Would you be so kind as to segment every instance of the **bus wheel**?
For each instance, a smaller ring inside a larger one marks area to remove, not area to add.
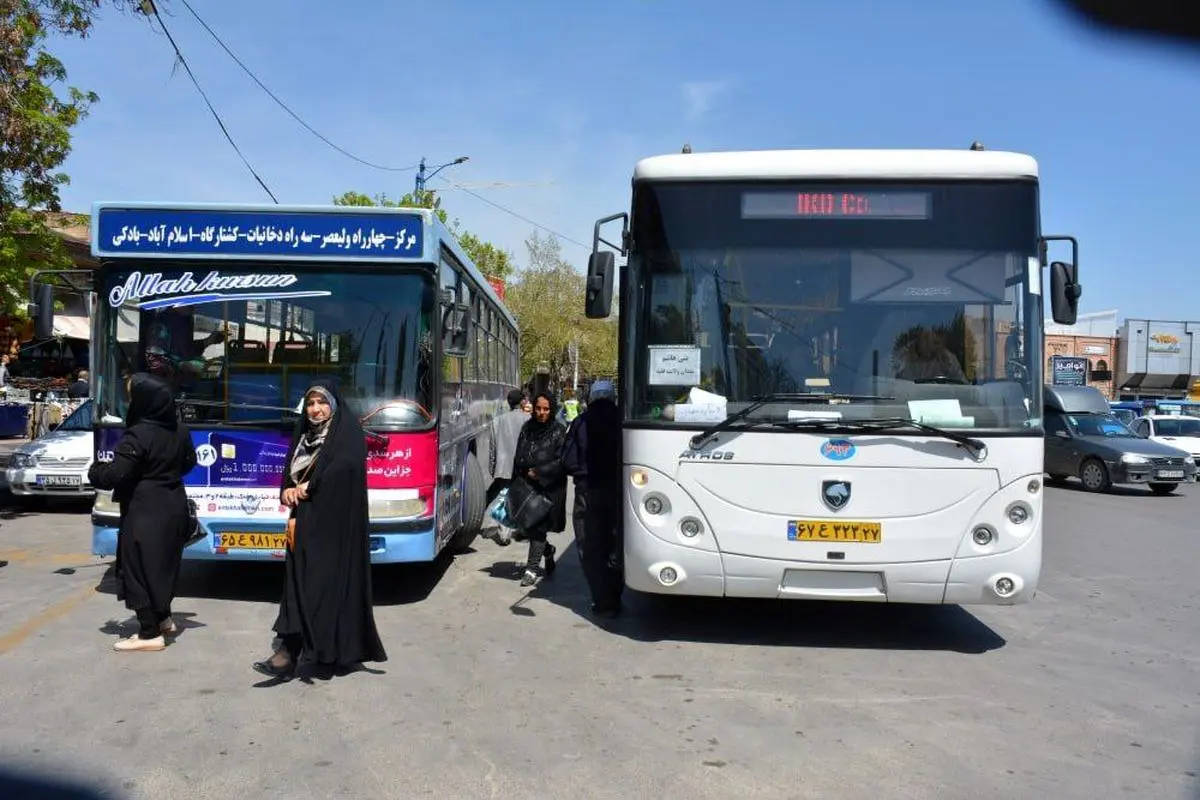
[[[467,456],[464,504],[464,524],[452,542],[453,552],[460,553],[468,550],[481,531],[486,509],[486,482],[484,473],[476,455],[472,453]]]

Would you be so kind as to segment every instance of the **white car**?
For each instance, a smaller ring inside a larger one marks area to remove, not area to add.
[[[1138,436],[1171,446],[1190,454],[1195,458],[1200,458],[1200,418],[1178,415],[1165,415],[1158,414],[1139,417],[1129,425]]]
[[[88,483],[87,474],[94,459],[93,426],[93,403],[89,398],[73,412],[54,430],[15,449],[11,454],[6,471],[7,484],[13,495],[20,498],[43,497],[89,498],[95,496],[95,489]]]

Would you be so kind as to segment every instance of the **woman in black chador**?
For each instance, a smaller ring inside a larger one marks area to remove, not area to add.
[[[539,509],[527,517],[519,516],[514,521],[519,532],[529,540],[529,548],[526,563],[517,567],[522,586],[532,586],[542,574],[549,578],[556,568],[555,547],[547,541],[547,533],[564,531],[566,518],[566,473],[561,458],[567,430],[557,419],[554,397],[546,391],[535,396],[531,418],[521,429],[516,447],[508,498],[509,507],[515,511],[525,505],[531,493],[540,496],[541,503],[531,503],[530,507]]]
[[[109,462],[95,462],[89,470],[89,481],[96,489],[111,490],[121,512],[115,569],[118,599],[137,614],[140,627],[138,635],[120,640],[112,646],[118,651],[156,651],[166,647],[165,637],[178,632],[170,613],[184,547],[191,526],[183,477],[196,466],[196,456],[187,427],[177,417],[176,405],[169,385],[151,374],[134,374],[127,383],[130,400],[126,415],[126,429]]]
[[[369,549],[365,434],[360,424],[330,385],[317,384],[305,391],[303,415],[292,441],[282,482],[281,502],[291,508],[295,523],[294,538],[286,550],[284,595],[273,628],[283,642],[271,658],[253,665],[256,670],[271,676],[292,678],[300,661],[335,669],[353,668],[365,661],[382,662],[388,659],[379,637],[373,615]]]

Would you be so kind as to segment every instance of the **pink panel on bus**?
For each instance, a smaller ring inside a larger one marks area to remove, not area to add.
[[[430,486],[436,483],[438,447],[437,431],[415,433],[394,433],[380,434],[387,442],[368,440],[367,483],[369,489],[420,488]]]

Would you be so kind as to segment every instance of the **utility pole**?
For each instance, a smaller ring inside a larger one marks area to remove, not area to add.
[[[420,198],[424,193],[427,180],[433,177],[442,170],[447,167],[462,164],[470,159],[466,155],[451,161],[434,168],[427,176],[426,171],[426,159],[422,156],[417,174],[416,173],[414,196]]]

